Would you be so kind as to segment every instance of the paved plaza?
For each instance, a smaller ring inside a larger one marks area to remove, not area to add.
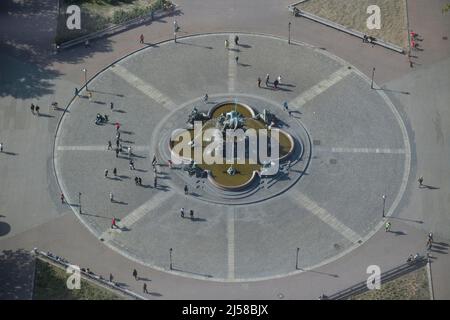
[[[223,44],[228,38],[232,44],[235,34],[209,34],[160,43],[142,50],[112,64],[87,84],[93,95],[90,99],[85,90],[72,101],[59,126],[55,142],[54,159],[58,181],[74,212],[99,239],[124,255],[156,269],[169,270],[169,248],[173,249],[173,268],[181,275],[224,281],[247,281],[280,276],[291,273],[296,248],[301,246],[301,269],[309,269],[341,256],[370,237],[383,224],[383,214],[389,216],[399,206],[410,171],[410,147],[404,124],[389,98],[381,91],[371,89],[369,80],[353,66],[329,54],[304,44],[288,45],[285,40],[273,37],[239,33],[240,43],[227,49]],[[225,192],[199,178],[191,177],[179,168],[168,168],[168,140],[173,130],[186,127],[187,116],[195,105],[203,112],[216,103],[233,99],[251,106],[259,112],[268,109],[279,117],[285,129],[293,134],[306,150],[297,160],[294,155],[289,175],[284,165],[276,177],[261,178],[259,186],[243,192]],[[124,151],[117,158],[113,150],[107,150],[107,142],[116,140],[116,122],[119,122]],[[257,87],[256,78],[264,78],[267,72],[274,78],[282,75],[282,83],[277,90],[270,84]],[[159,182],[156,189],[153,184],[154,175],[151,164],[154,154],[162,165],[158,167]],[[195,211],[195,220],[179,218],[181,207]],[[108,115],[109,123],[97,126],[94,122],[97,113]],[[112,217],[118,218],[121,229],[111,229]],[[282,101],[289,101],[290,115],[282,109]],[[136,186],[134,176],[143,178],[143,186]],[[129,161],[132,157],[136,170],[129,170]],[[211,97],[206,104],[202,98],[206,92]],[[188,196],[183,193],[184,184],[191,190]],[[394,195],[383,203],[382,194]],[[81,195],[82,215],[79,214],[79,191]],[[126,150],[129,145],[133,151],[131,158]],[[113,167],[118,169],[117,177],[112,176]],[[115,202],[110,201],[109,192],[114,194]],[[241,60],[238,65],[234,58],[237,54]],[[109,176],[105,178],[104,170],[109,169]]]
[[[265,9],[255,7],[251,0],[229,8],[219,1],[206,8],[201,1],[179,1],[181,15],[165,18],[92,43],[92,48],[74,47],[55,56],[47,46],[33,48],[48,62],[30,71],[37,78],[46,78],[35,86],[29,82],[19,91],[20,75],[14,75],[15,65],[25,68],[16,51],[6,47],[0,54],[11,78],[1,92],[0,100],[6,107],[0,109],[0,142],[5,142],[6,152],[0,153],[0,250],[39,249],[52,251],[76,264],[87,266],[106,277],[110,273],[132,290],[141,291],[130,275],[134,267],[151,280],[151,299],[316,299],[322,292],[333,293],[366,279],[366,265],[377,264],[385,271],[402,263],[411,252],[424,252],[426,236],[432,230],[441,246],[432,253],[436,298],[450,298],[450,286],[444,273],[448,265],[449,216],[448,125],[448,78],[450,50],[447,43],[438,42],[418,18],[421,12],[438,8],[437,3],[429,8],[414,0],[409,3],[411,28],[421,29],[431,49],[416,53],[417,64],[411,69],[404,56],[379,47],[366,46],[356,39],[289,14],[287,1],[277,4],[264,0]],[[248,105],[260,114],[266,109],[278,117],[281,128],[293,136],[296,146],[289,169],[284,161],[277,176],[259,178],[249,189],[234,191],[219,190],[207,179],[189,175],[180,165],[170,168],[168,141],[173,130],[187,128],[188,117],[195,106],[201,113],[226,100]],[[176,43],[172,38],[171,25],[174,18],[183,26]],[[41,116],[33,115],[28,108],[31,103],[42,105]],[[96,114],[108,115],[108,123],[95,124]],[[293,22],[291,44],[286,40],[288,20]],[[387,220],[393,223],[393,232],[386,233],[382,227]],[[124,151],[115,154],[117,131]],[[417,188],[418,176],[424,176],[425,188]],[[57,99],[62,109],[54,110],[48,106]],[[440,20],[439,37],[449,24]],[[282,83],[275,89],[272,82],[280,75]],[[139,45],[138,36],[145,33],[146,43]],[[157,173],[153,172],[152,159],[157,157]],[[136,185],[134,177],[142,177],[142,185]],[[82,69],[88,69],[86,86]],[[269,86],[264,85],[266,74],[270,75]],[[180,208],[186,209],[185,218],[180,217]],[[239,45],[234,44],[234,36],[239,35]],[[114,217],[118,228],[110,228]],[[189,218],[189,210],[194,210],[194,219]],[[290,113],[282,108],[286,100]],[[130,158],[134,161],[134,170],[130,170]],[[216,13],[225,11],[230,19]],[[66,203],[61,203],[60,194],[64,194]],[[274,24],[262,22],[273,18]]]

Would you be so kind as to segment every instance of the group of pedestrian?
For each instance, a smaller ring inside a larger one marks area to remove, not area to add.
[[[273,82],[273,87],[276,89],[278,89],[278,87],[281,83],[281,75],[279,75]],[[265,86],[268,87],[270,87],[270,75],[268,74],[266,74],[265,82]],[[259,76],[257,80],[258,86],[259,87],[261,87],[261,79]]]
[[[135,180],[135,184],[141,186],[142,186],[142,179],[141,178],[136,176],[134,180]]]
[[[138,281],[142,279],[138,276],[138,273],[136,269],[133,269],[133,270],[132,274],[135,280]],[[149,292],[148,291],[146,282],[144,282],[143,287],[143,293],[144,293],[148,294]],[[145,278],[144,280],[146,280]]]
[[[185,210],[183,206],[180,210],[180,214],[181,218],[184,218],[185,216]],[[192,209],[189,211],[190,219],[193,220],[194,220],[194,211]]]
[[[37,115],[40,116],[39,110],[40,112],[40,107],[37,105],[33,105],[35,104],[31,103],[31,107],[30,108],[32,113],[35,114],[35,111]]]

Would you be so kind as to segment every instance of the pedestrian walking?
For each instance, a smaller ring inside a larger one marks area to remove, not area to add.
[[[184,208],[183,206],[180,210],[180,214],[183,219],[185,215]]]
[[[136,175],[134,179],[136,185],[138,185],[139,181],[138,183],[138,178]]]
[[[191,208],[190,213],[190,219],[193,220],[194,218],[194,212]]]
[[[240,38],[236,35],[235,34],[234,41],[235,45],[240,45],[238,43],[239,39]]]
[[[144,36],[142,33],[140,36],[140,43],[143,44],[144,42]]]
[[[108,141],[108,145],[107,150],[112,150],[112,145],[111,141]]]
[[[93,96],[93,95],[91,91],[88,91],[88,97],[89,101],[91,101]]]
[[[75,88],[75,96],[78,96],[79,95],[79,91],[78,88]]]
[[[237,55],[235,58],[236,64],[239,64],[239,58]]]
[[[115,150],[116,154],[116,158],[118,158],[119,153],[119,149],[117,146]]]
[[[204,103],[207,103],[208,102],[208,98],[209,98],[207,93],[206,93],[203,100],[204,100]]]
[[[131,159],[130,158],[129,164],[130,170],[135,170],[134,163],[135,162]]]
[[[173,23],[174,27],[174,32],[178,32],[180,28],[176,20],[175,19]]]
[[[281,84],[281,75],[279,75],[277,79],[279,84]]]
[[[142,185],[142,180],[139,176],[138,178],[138,183],[141,187]]]
[[[116,228],[118,228],[118,226],[117,226],[115,217],[113,217],[112,220],[111,229]]]
[[[105,169],[104,174],[105,177],[108,177],[108,169]]]
[[[152,160],[152,166],[155,167],[157,163],[157,159],[155,154]]]
[[[33,115],[34,113],[35,107],[33,103],[32,103],[30,108],[32,113]]]
[[[291,165],[291,161],[290,159],[287,163],[287,176],[289,176],[290,169]]]
[[[86,39],[85,42],[85,48],[91,47],[90,46],[90,44],[88,39]]]
[[[131,157],[132,155],[132,150],[131,146],[128,146],[127,150],[128,148],[128,156]]]
[[[120,133],[118,130],[116,133],[116,140],[119,141],[120,141]]]
[[[225,48],[228,49],[229,47],[229,42],[226,38],[225,43]]]
[[[138,278],[138,274],[136,269],[134,269],[132,275],[133,273],[133,276],[137,282]]]
[[[424,180],[422,176],[421,177],[420,176],[418,180],[419,186],[420,187],[424,186],[423,185],[423,180]]]
[[[61,203],[64,204],[65,200],[64,194],[62,192],[60,196],[61,200]]]
[[[431,231],[428,236],[428,240],[432,242],[433,242],[433,234]]]
[[[0,144],[0,152],[3,152],[4,145],[1,141]]]
[[[173,164],[172,160],[169,159],[168,161],[168,165],[171,170],[173,168]]]
[[[113,171],[113,175],[116,176],[117,176],[117,168],[114,168]]]
[[[114,106],[113,102],[110,102],[110,110],[113,110]]]
[[[110,202],[114,202],[114,197],[112,192],[109,193],[110,201]]]
[[[266,76],[265,83],[266,87],[270,86],[269,85],[269,79],[270,77],[268,73]]]
[[[154,179],[154,188],[158,187],[157,186],[157,176],[155,176]]]
[[[149,294],[148,293],[147,289],[147,285],[145,282],[143,285],[143,293]]]
[[[385,226],[385,230],[386,232],[390,232],[391,228],[391,224],[388,220],[388,222],[386,222]]]
[[[188,193],[188,187],[186,184],[184,187],[184,192],[186,196]]]
[[[120,124],[117,122],[115,123],[116,131],[119,131],[120,127]]]
[[[113,276],[110,272],[109,279],[110,280],[108,281],[113,282],[114,277]]]
[[[261,79],[262,78],[258,77],[257,82],[259,89],[261,86]]]
[[[37,104],[35,107],[35,108],[37,115],[40,116],[39,109],[40,111],[40,108]]]

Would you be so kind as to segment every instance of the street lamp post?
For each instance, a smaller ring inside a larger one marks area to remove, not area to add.
[[[372,72],[371,85],[371,89],[374,89],[373,85],[374,81],[374,78],[375,68],[374,66]]]
[[[291,38],[291,22],[289,22],[288,27],[288,44],[292,43],[291,42],[290,40]]]
[[[80,191],[78,195],[79,199],[79,213],[81,214],[82,213],[81,204],[81,193]]]
[[[383,202],[383,207],[382,216],[384,219],[385,215],[385,208],[386,196],[384,193],[382,196]]]
[[[170,270],[174,269],[173,268],[172,261],[172,253],[173,249],[171,247],[169,251],[170,257]]]
[[[299,248],[297,248],[296,253],[296,270],[298,270],[298,262],[299,252]]]
[[[87,82],[87,71],[84,67],[82,70],[84,73],[84,79],[86,90],[87,91],[88,91]]]

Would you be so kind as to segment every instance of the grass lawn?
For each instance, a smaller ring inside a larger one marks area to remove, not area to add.
[[[298,8],[340,24],[344,26],[384,40],[391,43],[398,45],[404,48],[407,46],[407,38],[406,9],[405,0],[309,0],[298,5]],[[366,23],[367,19],[370,15],[365,12],[370,5],[378,5],[381,10],[381,30],[369,30]]]
[[[381,285],[381,290],[371,290],[351,298],[351,300],[430,300],[429,287],[426,266],[388,282]]]
[[[85,280],[81,279],[81,288],[78,290],[69,290],[66,285],[67,280],[69,275],[62,269],[52,265],[39,259],[36,259],[36,272],[33,299],[38,300],[117,300],[122,299],[121,297],[108,290],[93,284]]]

